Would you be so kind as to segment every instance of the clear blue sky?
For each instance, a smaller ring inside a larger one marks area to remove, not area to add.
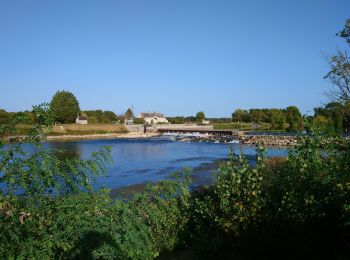
[[[202,109],[209,117],[216,116],[228,117],[235,108],[281,108],[290,105],[298,105],[304,113],[325,102],[324,92],[331,86],[323,78],[327,70],[327,63],[321,52],[331,54],[345,45],[334,35],[343,27],[345,19],[350,18],[350,0],[255,0],[209,0],[154,0],[92,1],[84,0],[36,1],[0,0],[0,107],[10,111],[31,109],[31,105],[49,101],[55,92],[63,89],[71,91],[77,96],[82,109],[106,109],[121,113],[133,104],[136,113],[143,111],[159,111],[171,116],[178,115],[191,115]]]

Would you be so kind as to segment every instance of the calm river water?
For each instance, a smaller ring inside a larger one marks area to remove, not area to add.
[[[111,146],[112,150],[111,154],[114,162],[108,166],[108,171],[106,176],[97,177],[97,181],[94,185],[96,189],[103,187],[114,189],[147,182],[154,182],[169,178],[170,174],[186,167],[192,168],[191,175],[194,185],[204,185],[212,183],[214,179],[214,173],[218,166],[219,161],[226,160],[230,146],[238,153],[242,150],[253,161],[255,153],[255,147],[236,144],[194,143],[185,143],[173,141],[169,138],[165,137],[157,137],[149,139],[124,139],[102,140],[89,140],[57,142],[49,142],[44,144],[63,151],[62,155],[66,157],[76,157],[84,159],[89,158],[90,154],[103,146]],[[284,156],[287,152],[285,148],[271,148],[267,151],[269,156]]]

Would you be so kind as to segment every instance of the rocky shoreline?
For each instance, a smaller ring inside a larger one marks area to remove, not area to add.
[[[247,136],[243,135],[238,137],[240,142],[241,143],[249,145],[253,145],[274,146],[295,146],[297,143],[297,137],[293,136],[267,136],[251,135]]]
[[[297,143],[297,138],[294,136],[274,136],[252,135],[228,136],[216,136],[212,135],[194,136],[183,136],[179,135],[174,138],[176,141],[183,142],[196,142],[219,143],[238,143],[248,145],[252,145],[275,146],[295,146]]]

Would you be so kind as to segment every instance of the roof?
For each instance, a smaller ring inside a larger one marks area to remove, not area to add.
[[[85,121],[86,120],[87,122],[88,118],[84,116],[78,116],[77,120]]]
[[[161,118],[165,118],[164,114],[160,113],[152,112],[154,113],[141,113],[141,118],[149,118],[153,117],[151,118],[156,117]]]

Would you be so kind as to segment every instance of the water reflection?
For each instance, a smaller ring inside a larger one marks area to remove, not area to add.
[[[190,143],[182,143],[162,138],[154,138],[150,139],[140,139],[88,140],[61,142],[52,142],[45,144],[60,151],[55,153],[58,158],[75,158],[86,159],[90,157],[91,153],[100,149],[104,146],[111,146],[111,155],[113,159],[113,163],[108,166],[107,175],[98,177],[94,187],[97,189],[104,187],[113,189],[148,182],[156,182],[160,180],[167,179],[171,174],[188,166],[194,170],[191,174],[194,185],[205,185],[213,181],[213,177],[212,173],[218,168],[218,162],[226,159],[230,146],[238,153],[242,151],[249,156],[255,157],[255,147],[247,146],[242,146],[238,144]],[[268,152],[269,156],[284,156],[287,151],[283,148],[270,148]]]
[[[63,160],[64,159],[80,159],[81,157],[81,148],[79,143],[77,142],[58,142],[56,143],[52,143],[51,146],[53,148],[54,154],[56,157]]]
[[[117,147],[118,157],[125,158],[132,158],[136,157],[141,160],[146,160],[154,158],[158,156],[159,156],[165,152],[166,146],[161,142],[151,142],[153,141],[147,142],[147,139],[143,142],[133,142],[132,140],[128,142],[127,141],[127,145],[120,143],[118,147]]]

